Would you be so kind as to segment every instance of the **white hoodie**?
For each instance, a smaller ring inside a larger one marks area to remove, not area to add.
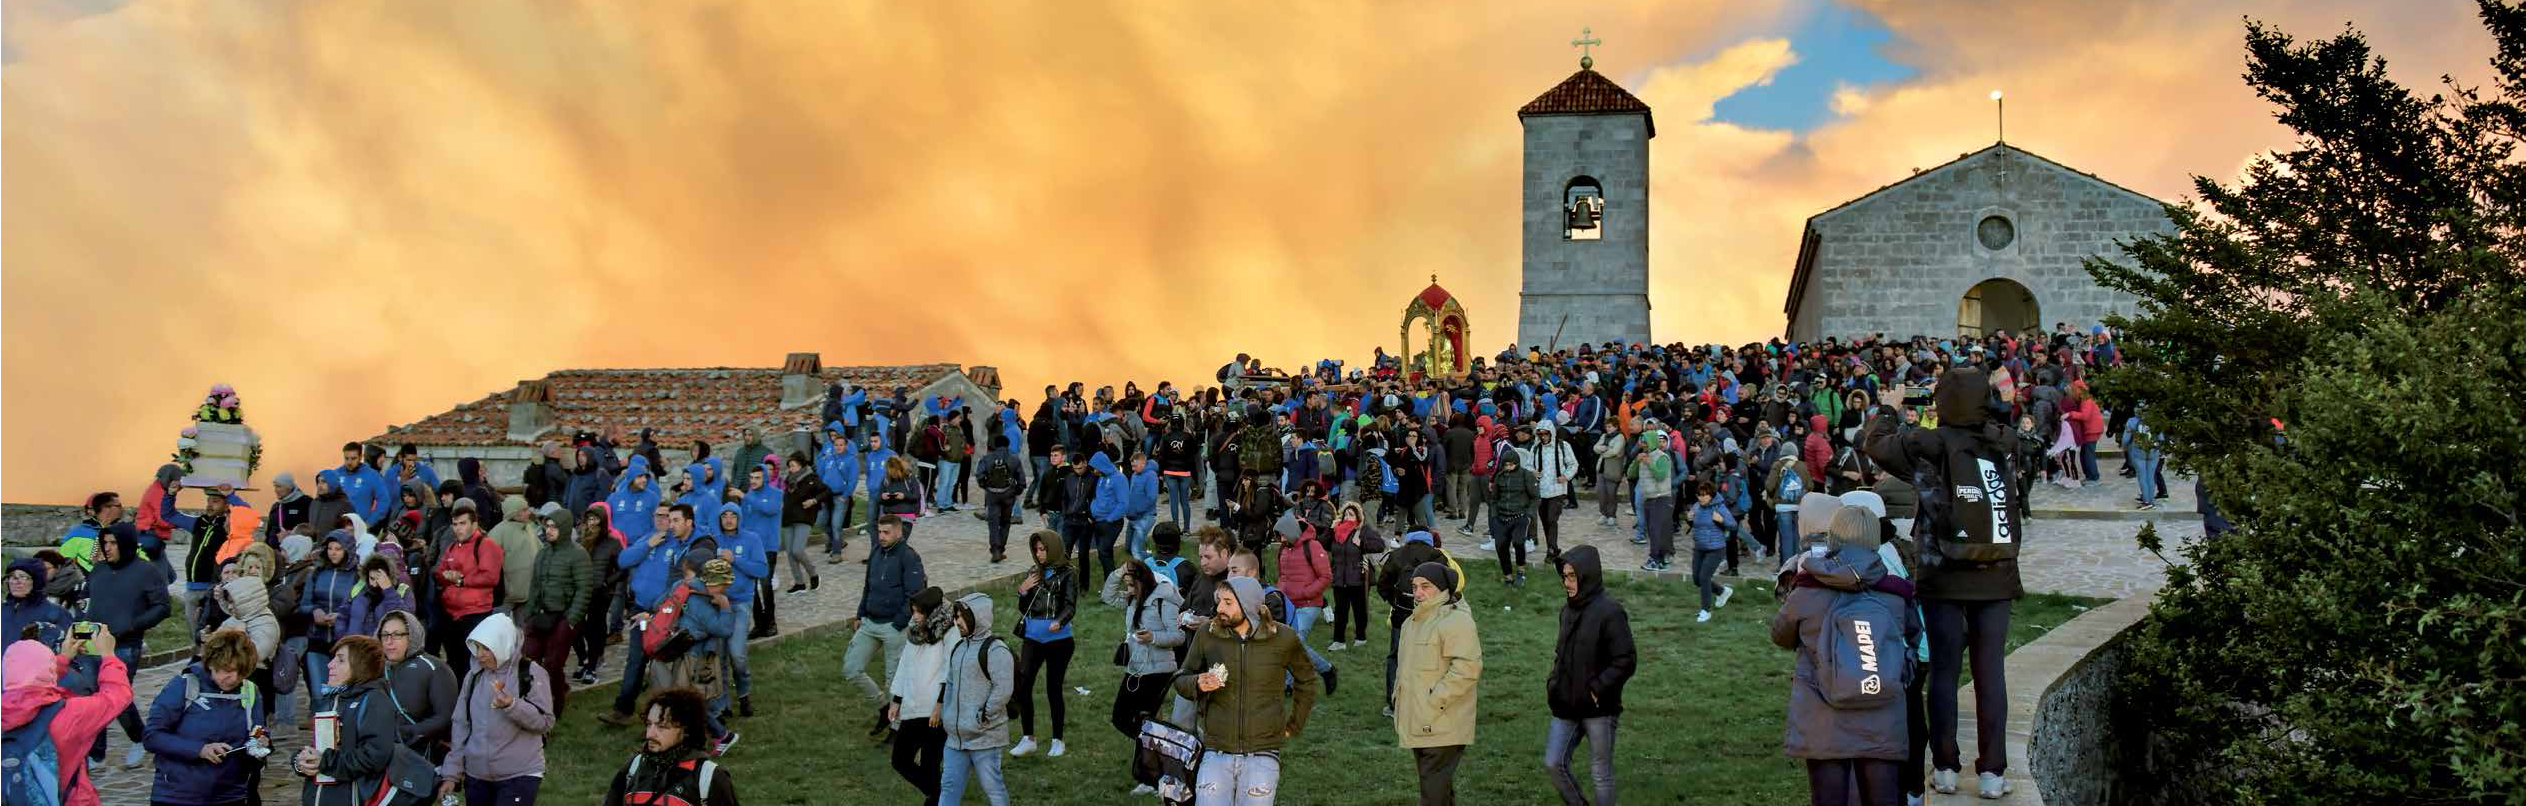
[[[889,678],[889,695],[902,701],[897,715],[900,720],[925,720],[935,713],[950,656],[955,647],[963,638],[961,631],[950,625],[937,642],[924,645],[908,641],[894,673]]]

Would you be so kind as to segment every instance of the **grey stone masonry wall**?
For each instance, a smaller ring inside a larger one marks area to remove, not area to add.
[[[2160,203],[2002,144],[1920,175],[1809,221],[1820,237],[1814,266],[1789,334],[1796,339],[1869,334],[1946,336],[1956,333],[1959,300],[1975,285],[1992,277],[2014,280],[2033,292],[2043,326],[2067,321],[2083,328],[2111,313],[2132,313],[2137,307],[2131,296],[2097,286],[2080,264],[2089,256],[2121,257],[2117,240],[2173,231]],[[2015,240],[1995,250],[1976,237],[1980,221],[1997,214],[2013,224]]]
[[[1558,346],[1610,341],[1645,342],[1651,337],[1648,293],[1648,118],[1643,115],[1572,115],[1522,117],[1524,132],[1522,195],[1522,285],[1516,342],[1523,346],[1541,346],[1553,341],[1559,327]],[[1563,204],[1566,185],[1577,176],[1589,176],[1600,184],[1606,201],[1601,240],[1565,241]],[[1491,353],[1490,345],[1478,345],[1477,354]]]

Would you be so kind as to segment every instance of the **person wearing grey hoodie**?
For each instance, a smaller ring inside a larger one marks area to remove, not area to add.
[[[1128,741],[1136,744],[1142,721],[1153,717],[1167,700],[1171,678],[1179,666],[1173,650],[1187,641],[1187,631],[1178,623],[1183,603],[1170,574],[1155,573],[1140,559],[1126,559],[1120,573],[1109,578],[1100,594],[1106,604],[1122,609],[1123,637],[1118,655],[1125,660],[1111,713],[1111,723]],[[1155,793],[1154,788],[1144,784],[1131,791],[1136,795]]]
[[[1007,706],[1015,691],[1016,658],[1004,639],[993,633],[991,600],[987,594],[973,593],[958,599],[954,605],[960,639],[951,652],[936,716],[946,736],[938,803],[961,804],[969,771],[980,783],[991,806],[1007,806],[1009,798],[1001,770],[1002,748],[1009,744]]]
[[[1201,733],[1207,746],[1197,777],[1200,790],[1239,792],[1236,803],[1273,802],[1281,773],[1278,750],[1303,732],[1318,691],[1318,676],[1295,632],[1273,621],[1261,583],[1250,577],[1232,576],[1215,593],[1217,612],[1195,638],[1193,646],[1172,682],[1176,693],[1197,703]]]
[[[532,806],[545,771],[544,737],[556,721],[551,701],[553,682],[542,666],[523,657],[523,633],[506,613],[494,612],[479,622],[465,641],[475,661],[460,688],[453,714],[450,750],[438,767],[442,802],[461,785],[466,803]]]

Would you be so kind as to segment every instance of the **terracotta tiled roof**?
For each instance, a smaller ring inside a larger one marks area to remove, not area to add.
[[[548,397],[555,427],[547,436],[565,439],[573,432],[619,426],[627,436],[652,427],[660,445],[688,445],[697,438],[719,444],[738,441],[743,428],[750,425],[772,432],[814,427],[821,405],[782,409],[782,369],[773,368],[561,370],[407,425],[392,427],[371,441],[461,446],[524,445],[508,439],[509,405],[514,396]],[[839,381],[886,393],[899,386],[917,390],[963,368],[954,363],[892,366],[819,367],[816,373],[824,385]],[[981,366],[974,369],[989,375],[986,391],[997,391],[997,374]]]
[[[1649,106],[1609,79],[1591,69],[1582,69],[1519,109],[1518,116],[1640,114],[1648,123],[1648,134],[1654,137],[1654,123]]]

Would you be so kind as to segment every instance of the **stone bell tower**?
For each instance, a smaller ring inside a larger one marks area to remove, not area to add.
[[[1642,343],[1649,341],[1648,260],[1649,141],[1655,134],[1649,106],[1593,69],[1593,57],[1582,55],[1581,69],[1518,110],[1524,135],[1522,185],[1522,285],[1517,337],[1519,346],[1552,349],[1609,342]],[[1600,43],[1585,32],[1572,44],[1583,48]]]

